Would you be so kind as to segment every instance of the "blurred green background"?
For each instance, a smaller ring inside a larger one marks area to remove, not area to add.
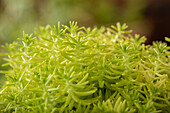
[[[139,33],[148,37],[152,35],[153,27],[152,18],[156,18],[154,16],[150,16],[152,13],[157,15],[157,11],[155,14],[155,8],[150,8],[154,10],[152,11],[146,7],[150,7],[149,5],[156,1],[152,0],[0,0],[0,45],[4,45],[5,43],[9,43],[15,40],[19,37],[22,37],[22,32],[24,31],[29,34],[33,32],[35,28],[49,24],[52,25],[56,25],[59,20],[63,24],[68,24],[69,21],[77,21],[80,27],[81,26],[91,27],[96,26],[109,26],[115,24],[116,22],[127,23],[130,27],[130,29],[133,29],[135,33]],[[0,73],[0,85],[4,80],[4,75]],[[0,60],[0,66],[4,62],[1,55]],[[7,51],[1,48],[0,48],[0,53]],[[5,70],[5,67],[0,67],[0,70]],[[162,1],[160,0],[156,0],[157,2]],[[164,1],[166,0],[161,0]]]

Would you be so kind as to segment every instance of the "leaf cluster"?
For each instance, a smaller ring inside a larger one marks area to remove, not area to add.
[[[79,113],[83,112],[88,113],[146,113],[150,112],[154,113],[161,112],[167,113],[170,112],[170,47],[168,47],[166,43],[158,42],[154,42],[153,45],[144,45],[146,38],[138,35],[130,36],[131,30],[128,30],[128,28],[126,24],[121,25],[120,23],[109,28],[101,27],[100,29],[96,28],[91,29],[91,28],[78,27],[76,22],[70,22],[70,26],[61,25],[58,22],[58,26],[51,26],[41,27],[35,32],[35,36],[23,33],[23,38],[19,38],[18,41],[3,46],[10,51],[4,55],[9,56],[4,60],[8,61],[2,66],[9,66],[12,68],[6,71],[1,71],[1,73],[5,73],[7,81],[0,90],[0,111],[10,113],[10,112],[51,113]],[[166,38],[168,42],[170,39]]]

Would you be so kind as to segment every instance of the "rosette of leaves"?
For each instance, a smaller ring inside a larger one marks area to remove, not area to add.
[[[1,71],[1,73],[5,73],[7,80],[0,91],[0,111],[3,113],[9,113],[14,112],[18,113],[22,112],[37,113],[108,113],[143,113],[154,112],[152,113],[162,112],[166,113],[170,112],[170,48],[166,43],[158,42],[154,42],[153,45],[145,45],[144,43],[146,39],[138,35],[130,36],[131,30],[127,29],[127,25],[118,23],[116,26],[112,26],[109,28],[101,27],[100,29],[96,28],[91,29],[91,28],[78,27],[76,22],[70,22],[70,26],[61,25],[53,26],[40,27],[35,33],[30,35],[23,33],[23,38],[19,38],[18,41],[3,46],[10,51],[5,54],[7,63],[3,64],[3,66],[10,66],[11,68],[5,71]],[[165,39],[170,42],[169,38]]]

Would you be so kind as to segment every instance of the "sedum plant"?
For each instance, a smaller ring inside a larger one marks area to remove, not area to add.
[[[30,35],[23,33],[23,38],[19,38],[18,41],[3,46],[10,51],[4,54],[9,57],[5,59],[8,62],[2,65],[12,67],[5,71],[1,71],[1,73],[5,73],[7,80],[0,90],[0,111],[3,113],[54,113],[159,113],[157,112],[170,113],[170,48],[166,43],[158,42],[154,42],[153,45],[144,45],[146,38],[138,35],[130,36],[131,30],[127,29],[127,25],[118,23],[116,26],[112,26],[109,28],[90,28],[78,27],[76,22],[70,22],[70,26],[61,25],[53,26],[40,27],[35,33]],[[170,42],[170,37],[165,39]]]

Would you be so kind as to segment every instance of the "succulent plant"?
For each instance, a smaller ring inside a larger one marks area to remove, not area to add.
[[[40,27],[35,33],[30,35],[23,33],[23,38],[19,38],[18,41],[4,45],[10,51],[4,54],[9,57],[5,59],[8,62],[2,65],[12,67],[5,71],[1,71],[1,73],[5,73],[7,80],[0,90],[0,111],[3,113],[9,113],[13,112],[18,113],[32,113],[102,113],[151,113],[161,112],[166,113],[170,112],[170,48],[166,43],[158,42],[153,42],[153,45],[144,45],[146,38],[138,35],[131,35],[131,31],[126,24],[117,23],[117,25],[107,28],[103,27],[99,28],[90,28],[78,27],[76,22],[70,22],[70,26],[62,25],[61,27],[59,22],[57,27],[48,25],[45,27]],[[170,37],[165,39],[170,42]]]

